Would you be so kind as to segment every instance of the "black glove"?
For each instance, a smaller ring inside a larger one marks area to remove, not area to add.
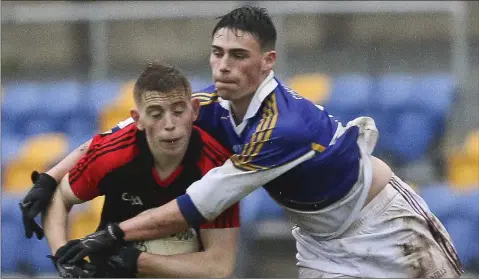
[[[106,256],[101,256],[93,255],[89,256],[92,264],[94,264],[97,269],[97,274],[102,277],[109,278],[135,278],[137,273],[137,262],[141,251],[137,249],[134,245],[128,245],[123,247],[119,248],[115,254]]]
[[[31,175],[31,179],[34,184],[25,197],[22,202],[18,203],[22,212],[22,216],[25,232],[25,236],[30,239],[34,233],[36,234],[38,239],[42,239],[44,235],[43,229],[35,222],[34,218],[41,212],[45,211],[57,187],[57,181],[49,175],[45,173],[40,174],[36,171],[33,171]]]
[[[64,255],[65,252],[71,247],[77,244],[81,240],[74,240],[69,242],[65,245],[58,249],[54,256],[48,255],[47,257],[51,258],[54,266],[58,272],[59,276],[63,278],[91,278],[96,277],[96,267],[83,259],[71,264],[61,264],[58,262],[58,258]]]
[[[124,233],[117,224],[111,223],[104,229],[91,234],[81,239],[68,242],[65,246],[67,246],[63,255],[59,257],[58,262],[62,264],[67,263],[73,263],[93,254],[113,254],[116,250],[125,245],[124,237]],[[75,241],[79,241],[72,245],[70,242],[74,242]]]

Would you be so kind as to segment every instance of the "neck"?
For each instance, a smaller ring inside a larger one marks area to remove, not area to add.
[[[178,155],[170,156],[157,154],[153,154],[155,168],[157,172],[161,179],[165,179],[169,177],[171,173],[173,173],[178,167],[181,163],[185,153],[186,153],[186,148],[185,150],[182,154]]]
[[[232,113],[234,120],[237,125],[242,122],[245,115],[247,111],[249,105],[254,95],[254,92],[242,98],[237,100],[231,101],[231,109],[233,113]]]
[[[252,92],[249,94],[240,99],[234,100],[231,101],[231,108],[234,120],[236,124],[236,125],[240,124],[243,120],[248,108],[251,101],[256,92],[259,87],[265,80],[267,78],[271,71],[269,71],[261,73],[261,79],[260,77],[261,82],[254,92]]]

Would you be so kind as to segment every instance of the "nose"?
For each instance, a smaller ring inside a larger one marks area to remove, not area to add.
[[[174,118],[172,114],[171,113],[167,113],[165,116],[165,130],[169,131],[173,131],[174,130],[176,126]]]
[[[229,60],[226,54],[220,59],[219,64],[219,68],[220,72],[224,73],[228,73],[230,71],[229,64]]]

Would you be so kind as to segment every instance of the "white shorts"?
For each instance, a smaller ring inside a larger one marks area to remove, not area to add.
[[[299,277],[304,278],[359,277],[406,278],[448,278],[459,277],[462,272],[462,268],[448,233],[436,217],[430,212],[429,208],[421,197],[415,193],[413,189],[394,175],[390,182],[371,202],[362,209],[359,216],[343,235],[335,239],[329,240],[318,240],[315,245],[307,245],[297,238]]]

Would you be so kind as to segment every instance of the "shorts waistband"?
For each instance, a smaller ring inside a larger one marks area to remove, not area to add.
[[[394,174],[390,181],[380,193],[375,197],[361,210],[359,218],[348,228],[348,231],[353,231],[363,225],[367,223],[370,219],[374,218],[382,213],[392,201],[399,193],[395,190],[391,183],[394,179],[396,182],[398,178]]]

